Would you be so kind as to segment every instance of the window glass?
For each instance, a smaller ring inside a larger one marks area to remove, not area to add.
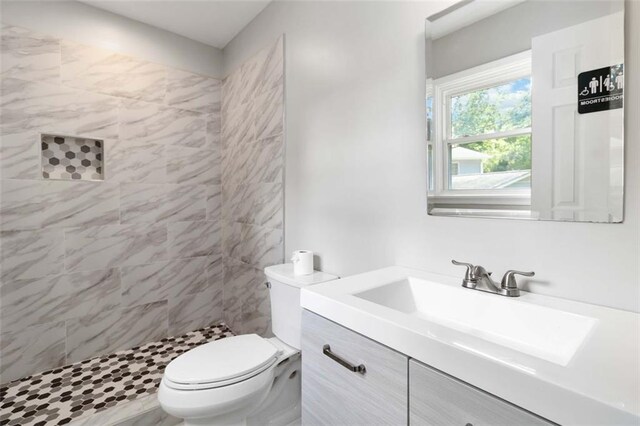
[[[478,142],[449,145],[449,188],[453,190],[488,190],[511,189],[526,189],[531,187],[531,134],[516,136],[517,137],[489,139]]]
[[[433,97],[429,95],[426,99],[426,129],[427,141],[433,141]]]
[[[434,157],[434,152],[432,144],[428,144],[427,149],[428,147],[428,190],[433,192],[435,188],[435,184]]]
[[[525,77],[504,84],[470,92],[450,98],[450,111],[451,125],[450,132],[451,138],[455,138],[507,131],[517,129],[527,128],[531,126],[531,77]]]
[[[428,191],[433,191],[435,187],[434,155],[433,144],[432,146],[433,136],[433,96],[429,95],[426,99],[426,134],[428,145]]]

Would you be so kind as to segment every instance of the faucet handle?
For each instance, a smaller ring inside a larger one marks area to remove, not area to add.
[[[467,268],[464,279],[467,281],[471,280],[471,275],[472,277],[473,270],[475,267],[473,264],[464,262],[460,262],[453,259],[452,260],[452,264],[459,266],[464,266]]]
[[[526,272],[514,270],[510,270],[505,273],[501,282],[501,289],[517,289],[517,283],[514,275],[520,275],[530,277],[534,276],[536,274],[532,271],[530,272]]]

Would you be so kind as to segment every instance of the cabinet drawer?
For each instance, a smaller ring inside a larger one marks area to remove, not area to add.
[[[315,314],[305,310],[302,319],[302,424],[307,425],[406,425],[408,420],[407,406],[408,402],[408,358],[399,353]],[[338,361],[323,353],[324,345],[329,345],[331,353],[343,360],[354,365],[365,365],[365,373],[351,371]]]
[[[498,398],[431,368],[414,360],[409,361],[410,425],[463,426],[467,425],[480,426],[552,425],[554,424]]]

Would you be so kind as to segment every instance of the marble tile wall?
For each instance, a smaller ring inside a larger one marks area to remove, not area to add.
[[[222,91],[222,138],[223,142],[221,182],[222,186],[223,248],[224,277],[223,300],[225,321],[237,333],[257,333],[263,335],[270,335],[270,302],[263,267],[284,262],[283,232],[284,126],[284,41],[282,37],[242,65],[224,80]]]
[[[222,195],[221,81],[98,48],[56,38],[27,29],[2,24],[0,55],[0,383],[50,368],[194,330],[223,318],[223,307]],[[43,180],[40,165],[40,133],[96,138],[104,141],[104,182]],[[238,245],[239,261],[275,258],[266,246],[279,238],[266,230],[281,232],[273,204],[263,212],[252,210],[237,222],[258,228],[263,234],[242,230],[257,246]],[[281,184],[281,166],[250,171],[251,179],[240,179],[254,185]],[[253,161],[264,162],[261,156],[280,152],[276,142],[254,139],[252,145],[265,144],[264,153],[253,153]],[[277,130],[277,110],[261,118],[260,128]],[[246,317],[255,323],[266,309],[256,301],[256,310]],[[267,186],[241,190],[266,196]],[[246,297],[247,303],[264,299],[252,293]],[[271,94],[264,103],[277,103]],[[277,87],[273,76],[266,85]],[[266,203],[257,198],[252,203]]]

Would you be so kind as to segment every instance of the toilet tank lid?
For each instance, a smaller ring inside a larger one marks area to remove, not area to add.
[[[294,272],[292,263],[287,263],[285,264],[274,265],[265,268],[264,271],[267,277],[291,286],[300,287],[298,288],[333,280],[340,278],[338,276],[319,271],[315,271],[311,274],[307,275],[295,275]]]

